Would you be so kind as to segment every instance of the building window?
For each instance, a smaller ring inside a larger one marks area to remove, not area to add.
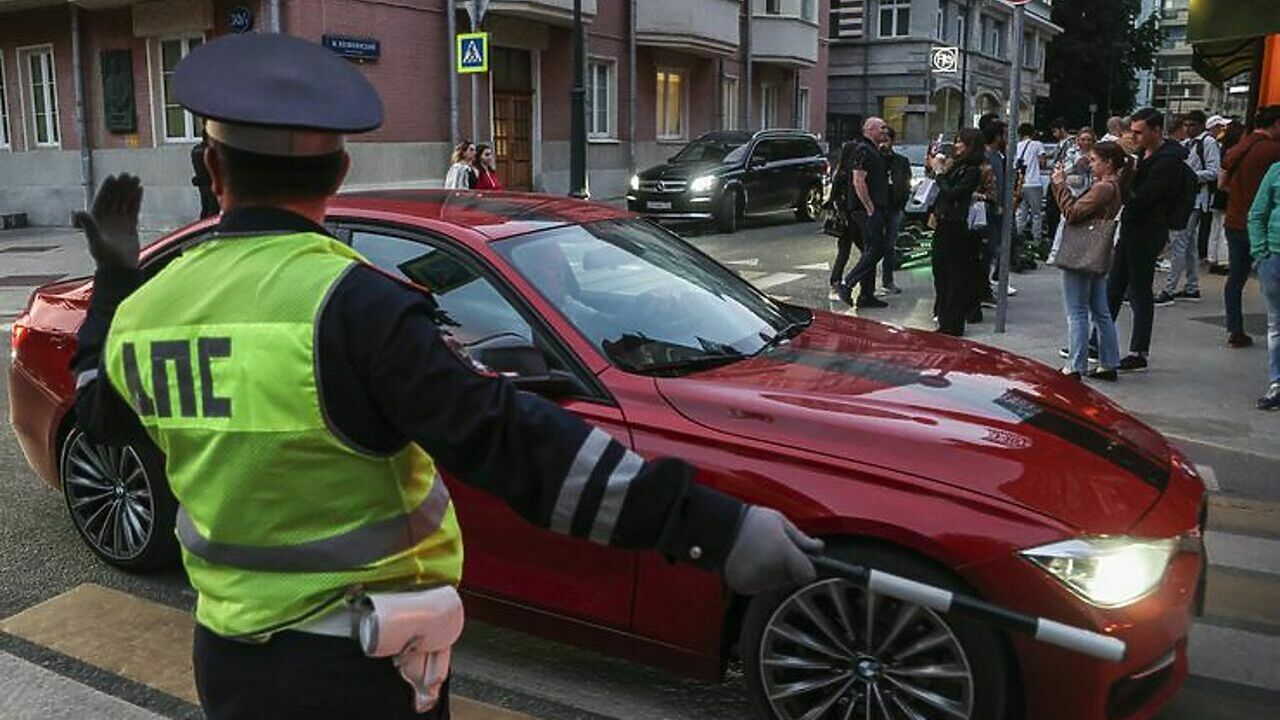
[[[198,36],[162,40],[160,44],[160,54],[161,80],[164,108],[164,136],[166,140],[179,142],[198,140],[200,135],[200,124],[194,116],[176,103],[172,96],[172,76],[179,62],[192,50],[203,44],[203,38]]]
[[[685,136],[683,95],[685,88],[684,75],[680,71],[670,70],[658,70],[657,75],[656,103],[657,117],[656,135],[658,139],[681,139]]]
[[[720,88],[721,94],[721,129],[727,130],[738,129],[738,104],[739,98],[737,77],[726,77],[721,80]]]
[[[905,137],[905,109],[910,99],[906,96],[883,96],[881,100],[881,117],[889,127],[893,128],[898,138]]]
[[[1033,33],[1025,33],[1023,40],[1023,65],[1034,68],[1037,64],[1037,35]]]
[[[945,40],[945,2],[939,2],[938,8],[936,14],[936,18],[935,37],[940,40]]]
[[[588,137],[597,139],[612,138],[616,137],[616,130],[614,121],[616,104],[615,78],[616,63],[611,60],[592,59],[588,62],[586,86],[587,122]]]
[[[812,22],[816,22],[817,16],[817,4],[816,0],[802,0],[801,5],[801,19]]]
[[[778,111],[777,113],[778,90],[776,86],[770,85],[763,85],[761,89],[761,129],[766,129],[778,126]]]
[[[797,119],[795,126],[802,130],[808,131],[810,122],[810,92],[809,88],[801,87],[798,92],[797,103]]]
[[[9,121],[8,106],[6,92],[5,73],[3,53],[0,51],[0,148],[9,148],[11,143],[9,127]]]
[[[1006,56],[1005,49],[1006,23],[1002,20],[998,20],[990,16],[982,15],[980,22],[980,28],[982,33],[981,44],[982,53],[1002,58]]]
[[[909,35],[911,0],[879,0],[879,37],[897,37]]]
[[[25,58],[26,71],[32,98],[31,109],[31,120],[36,147],[58,147],[60,143],[56,80],[56,72],[52,47],[46,46],[42,48],[27,50],[19,54],[20,62]]]
[[[967,45],[966,36],[967,38],[967,15],[964,9],[957,7],[956,28],[956,35],[955,40],[957,45],[963,47]]]
[[[770,15],[777,15],[781,14],[781,0],[766,0],[765,5],[765,14]]]

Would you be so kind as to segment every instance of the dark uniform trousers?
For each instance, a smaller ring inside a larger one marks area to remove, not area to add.
[[[427,714],[414,713],[412,688],[399,675],[390,658],[367,658],[355,640],[291,631],[278,632],[264,645],[225,639],[197,624],[193,644],[196,687],[208,720],[274,720],[286,718],[306,718],[310,720],[449,720],[447,682],[439,705]]]

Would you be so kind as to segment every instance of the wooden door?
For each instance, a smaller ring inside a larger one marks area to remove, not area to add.
[[[495,91],[493,97],[494,150],[499,179],[507,190],[532,191],[532,139],[533,97],[531,92],[509,91]]]

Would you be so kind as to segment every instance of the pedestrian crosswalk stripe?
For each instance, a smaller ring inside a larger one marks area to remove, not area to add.
[[[1190,672],[1195,675],[1274,690],[1280,690],[1280,644],[1275,636],[1201,623],[1195,623],[1192,628],[1189,643]]]
[[[1211,563],[1215,565],[1280,576],[1280,540],[1221,532],[1210,531],[1205,534],[1206,549]]]
[[[190,613],[94,584],[85,584],[0,621],[0,630],[191,703],[198,704],[192,672],[191,645],[194,624]],[[533,720],[530,716],[455,696],[450,698],[451,716],[459,720]]]
[[[1212,466],[1206,465],[1197,465],[1196,469],[1202,479],[1206,489],[1213,492],[1217,492],[1221,489],[1215,472]]]
[[[748,258],[750,259],[730,260],[723,261],[723,264],[730,265],[746,266],[753,267],[758,266],[759,262],[759,258]]]
[[[764,276],[758,279],[751,280],[752,284],[760,289],[764,289],[788,283],[805,277],[803,274],[782,272],[776,272]]]
[[[795,266],[795,270],[816,271],[826,271],[830,270],[830,266],[828,262],[820,262],[811,264]]]
[[[0,716],[8,720],[43,720],[54,717],[65,718],[91,718],[95,720],[161,720],[161,716],[37,665],[4,652],[0,652],[0,705]]]

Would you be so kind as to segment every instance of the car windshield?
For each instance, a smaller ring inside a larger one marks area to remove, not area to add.
[[[666,231],[641,220],[619,219],[541,231],[496,243],[495,249],[617,367],[633,372],[679,374],[720,363],[728,363],[762,351],[781,337],[791,335],[813,317],[808,311],[773,302],[745,281]]]
[[[734,150],[742,147],[744,142],[736,140],[704,138],[696,140],[683,148],[671,161],[677,164],[685,164],[711,162],[722,162]]]

